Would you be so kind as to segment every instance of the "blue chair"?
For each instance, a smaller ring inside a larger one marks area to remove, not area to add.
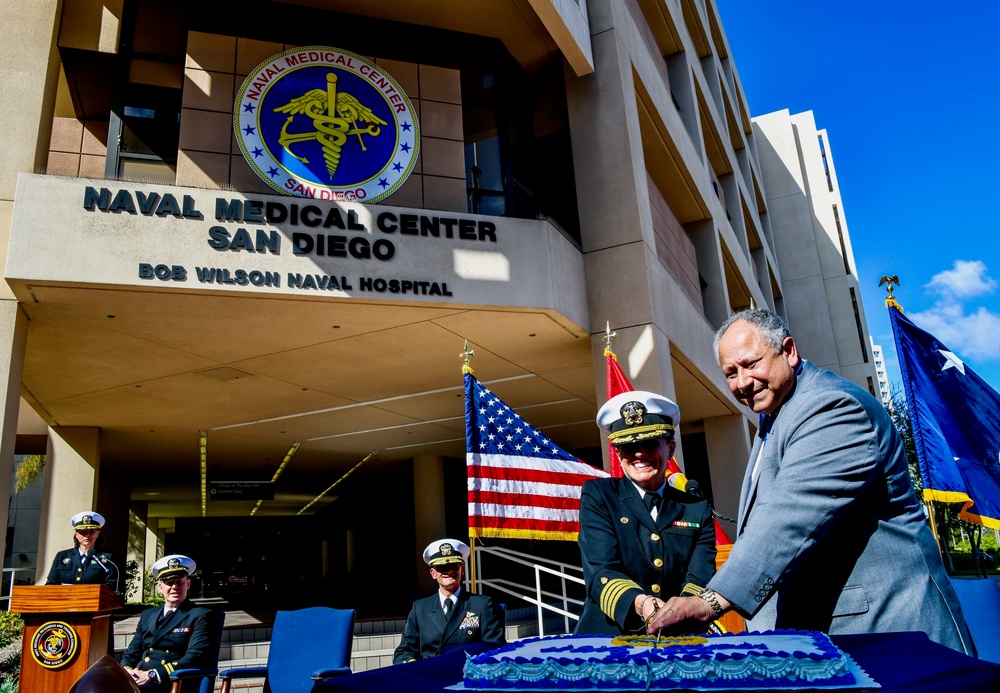
[[[977,579],[952,578],[951,582],[956,592],[980,659],[1000,664],[1000,588],[993,578]]]
[[[221,693],[229,693],[231,679],[257,677],[265,677],[264,691],[274,693],[307,693],[321,688],[326,680],[351,673],[350,666],[355,615],[355,610],[339,610],[326,607],[314,607],[293,611],[278,611],[274,622],[268,658],[266,666],[224,670],[219,675],[222,679]]]
[[[177,669],[170,674],[171,687],[170,693],[192,692],[196,690],[200,693],[212,693],[214,689],[216,676],[218,672],[218,663],[225,618],[225,611],[212,611],[212,650],[214,654],[211,666],[203,668],[191,668]]]

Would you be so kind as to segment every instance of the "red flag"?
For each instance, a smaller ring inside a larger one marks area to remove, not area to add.
[[[717,546],[724,546],[731,545],[734,543],[723,530],[718,520],[714,518],[713,519],[715,529],[716,543]]]
[[[615,353],[608,347],[604,352],[607,363],[607,395],[609,399],[624,392],[629,392],[635,389],[619,366]],[[672,456],[668,462],[667,480],[671,487],[684,491],[687,484],[687,479]],[[610,472],[612,477],[623,477],[623,472],[619,456],[615,447],[609,443]]]
[[[609,346],[604,352],[607,362],[607,387],[608,399],[624,392],[634,391],[634,388],[618,364],[616,356]],[[667,481],[669,485],[680,490],[684,491],[688,482],[687,478],[681,471],[674,458],[672,456],[668,462]],[[612,477],[623,477],[623,472],[616,448],[609,443],[609,453],[611,472]],[[732,546],[733,542],[725,533],[717,519],[713,519],[717,546]]]
[[[619,366],[616,356],[609,346],[604,352],[607,363],[607,394],[608,400],[624,392],[634,391],[634,388]],[[623,472],[619,456],[615,447],[609,443],[610,472],[612,477],[619,478],[623,476]]]

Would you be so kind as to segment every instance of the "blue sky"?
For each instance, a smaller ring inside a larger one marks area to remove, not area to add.
[[[996,229],[1000,196],[1000,131],[1000,2],[951,3],[889,0],[879,3],[773,0],[716,0],[752,116],[788,108],[792,113],[813,110],[818,128],[826,129],[838,177],[870,333],[885,351],[890,382],[895,394],[901,381],[879,277],[896,274],[902,282],[895,295],[912,321],[933,334],[995,388],[1000,389],[1000,234]]]

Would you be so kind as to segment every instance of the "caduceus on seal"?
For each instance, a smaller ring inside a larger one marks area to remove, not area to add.
[[[363,138],[365,134],[376,136],[380,133],[380,126],[388,123],[377,117],[372,110],[362,104],[356,97],[346,92],[337,93],[337,74],[331,73],[326,75],[327,90],[313,89],[273,111],[290,114],[282,127],[278,142],[290,155],[305,164],[309,163],[306,158],[295,154],[290,146],[302,141],[316,140],[321,146],[327,170],[332,180],[339,164],[342,147],[350,135],[356,135],[363,151],[367,151]],[[315,132],[289,133],[288,128],[299,113],[311,118]],[[358,126],[359,121],[367,126],[363,127]]]

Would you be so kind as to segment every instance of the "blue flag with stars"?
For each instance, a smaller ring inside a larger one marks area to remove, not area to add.
[[[889,311],[919,463],[925,499],[964,503],[959,515],[963,520],[1000,530],[1000,395],[953,352],[932,335],[920,329],[896,308],[890,306]]]

